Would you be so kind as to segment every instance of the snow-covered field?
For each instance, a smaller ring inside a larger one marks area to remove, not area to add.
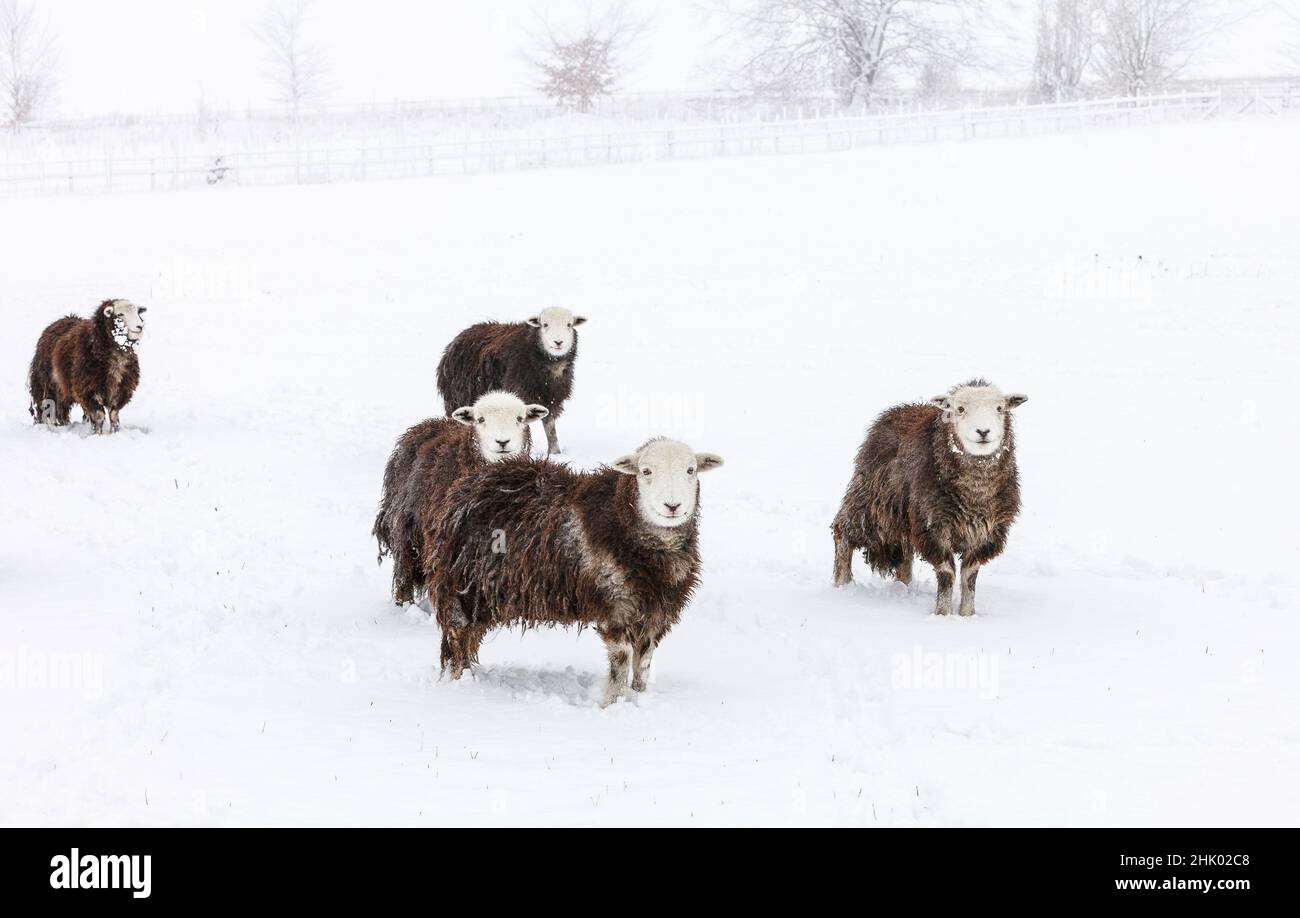
[[[805,157],[731,160],[357,185],[8,201],[0,227],[4,415],[0,423],[0,823],[179,824],[1294,824],[1300,821],[1300,650],[1294,357],[1300,344],[1297,120],[1257,120]],[[433,367],[449,336],[481,317],[521,318],[548,304],[585,311],[576,395],[558,428],[570,462],[591,467],[664,432],[726,457],[727,466],[703,479],[704,587],[661,649],[648,693],[602,711],[603,648],[593,632],[497,632],[472,680],[438,681],[436,625],[390,605],[369,532],[386,454],[405,425],[439,411]],[[927,397],[977,373],[1031,397],[1017,415],[1025,508],[1005,554],[982,573],[976,618],[934,618],[932,571],[910,592],[856,569],[857,586],[832,589],[829,526],[866,424],[888,404]],[[46,321],[121,295],[150,305],[141,388],[114,438],[34,429],[25,412],[25,364]]]

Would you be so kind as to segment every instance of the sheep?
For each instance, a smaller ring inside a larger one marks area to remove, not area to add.
[[[472,403],[485,392],[495,389],[513,391],[526,401],[543,405],[550,412],[543,421],[549,453],[560,453],[555,424],[571,394],[578,341],[575,329],[587,320],[563,308],[549,308],[525,322],[513,323],[486,322],[474,325],[458,334],[446,348],[437,367],[437,386],[448,415],[458,406]]]
[[[980,568],[1001,553],[1021,504],[1011,411],[1028,400],[1025,394],[1005,394],[984,380],[975,379],[923,404],[901,404],[882,413],[871,427],[856,456],[854,472],[832,526],[835,548],[833,581],[837,586],[851,582],[852,551],[862,549],[866,562],[881,576],[893,575],[903,584],[911,584],[914,553],[935,567],[937,583],[935,614],[951,614],[956,554],[962,556],[960,616],[973,616],[976,579]]]
[[[425,569],[442,636],[440,667],[455,680],[476,661],[480,643],[489,629],[513,626],[594,626],[606,645],[610,670],[603,705],[609,705],[626,694],[630,672],[633,691],[644,691],[653,652],[681,615],[699,583],[698,516],[698,474],[722,466],[722,458],[671,440],[655,438],[609,465],[590,472],[573,472],[567,466],[529,457],[510,458],[459,480],[449,491],[438,516],[424,520]]]
[[[40,336],[29,371],[30,412],[35,422],[59,426],[68,424],[72,404],[79,404],[97,434],[102,434],[105,415],[109,420],[111,433],[120,430],[119,412],[131,399],[139,381],[140,374],[136,348],[143,334],[145,308],[123,299],[105,300],[90,319],[69,315],[50,324]]]
[[[381,502],[372,532],[378,543],[380,564],[386,554],[394,557],[392,595],[397,606],[415,602],[424,583],[420,569],[422,546],[416,519],[439,501],[456,479],[469,471],[510,456],[530,453],[532,444],[529,422],[547,417],[547,409],[539,404],[528,405],[511,393],[496,391],[481,396],[473,405],[456,409],[450,418],[431,418],[408,429],[396,444],[385,469]]]

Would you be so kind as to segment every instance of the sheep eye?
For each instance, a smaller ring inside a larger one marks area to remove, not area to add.
[[[958,407],[957,412],[960,415],[964,415],[965,411],[964,407]]]
[[[1002,413],[1004,411],[1004,407],[999,405],[997,409],[998,413]]]
[[[693,476],[695,473],[695,469],[690,467],[687,471],[688,476]]]
[[[523,419],[524,420],[522,416],[518,417],[517,418],[517,423],[523,423]]]
[[[477,420],[478,423],[481,424],[485,423],[485,418],[480,416]]]
[[[652,470],[648,468],[642,470],[642,474],[647,477],[651,475],[652,474]]]

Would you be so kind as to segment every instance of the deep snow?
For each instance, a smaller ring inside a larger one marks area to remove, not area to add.
[[[5,201],[0,237],[3,272],[0,587],[0,823],[817,824],[1293,824],[1300,820],[1297,564],[1293,362],[1300,336],[1295,120],[1265,119],[801,157],[727,160],[359,185]],[[456,330],[483,317],[521,318],[548,304],[585,311],[575,397],[558,426],[571,462],[592,467],[661,432],[726,456],[727,466],[702,479],[704,587],[659,651],[649,693],[602,711],[603,649],[593,632],[498,632],[472,681],[437,681],[437,629],[417,610],[395,610],[369,534],[386,454],[404,426],[440,410],[432,382],[438,353]],[[929,569],[913,592],[876,580],[856,561],[857,586],[832,589],[829,526],[866,424],[888,404],[927,397],[976,373],[1031,396],[1016,424],[1026,506],[1005,554],[982,573],[976,619],[935,619]],[[25,366],[43,324],[114,295],[149,304],[142,385],[116,437],[34,429],[26,417]]]

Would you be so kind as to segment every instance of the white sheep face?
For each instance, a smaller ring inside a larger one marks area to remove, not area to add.
[[[546,417],[549,412],[543,405],[528,405],[511,393],[498,391],[484,394],[473,405],[459,408],[452,413],[453,419],[473,428],[476,441],[483,456],[489,463],[523,453],[525,433],[529,422]]]
[[[574,329],[586,321],[585,317],[575,315],[567,309],[552,307],[544,310],[537,316],[527,320],[528,324],[538,329],[540,345],[543,351],[551,357],[560,358],[568,355],[573,348],[575,339]]]
[[[724,462],[719,456],[709,453],[697,453],[684,443],[668,440],[656,440],[648,443],[637,452],[620,458],[613,463],[613,467],[624,474],[637,476],[638,506],[643,519],[655,526],[670,528],[683,525],[694,517],[698,498],[698,474],[721,466]]]
[[[107,316],[113,319],[124,333],[129,342],[138,342],[144,333],[144,313],[148,310],[129,301],[118,299],[103,308]]]
[[[997,452],[1002,446],[1010,410],[1028,400],[1026,394],[1004,394],[994,385],[968,385],[958,387],[951,392],[931,399],[931,403],[942,409],[944,422],[950,425],[957,445],[963,452],[975,456],[988,456]]]

